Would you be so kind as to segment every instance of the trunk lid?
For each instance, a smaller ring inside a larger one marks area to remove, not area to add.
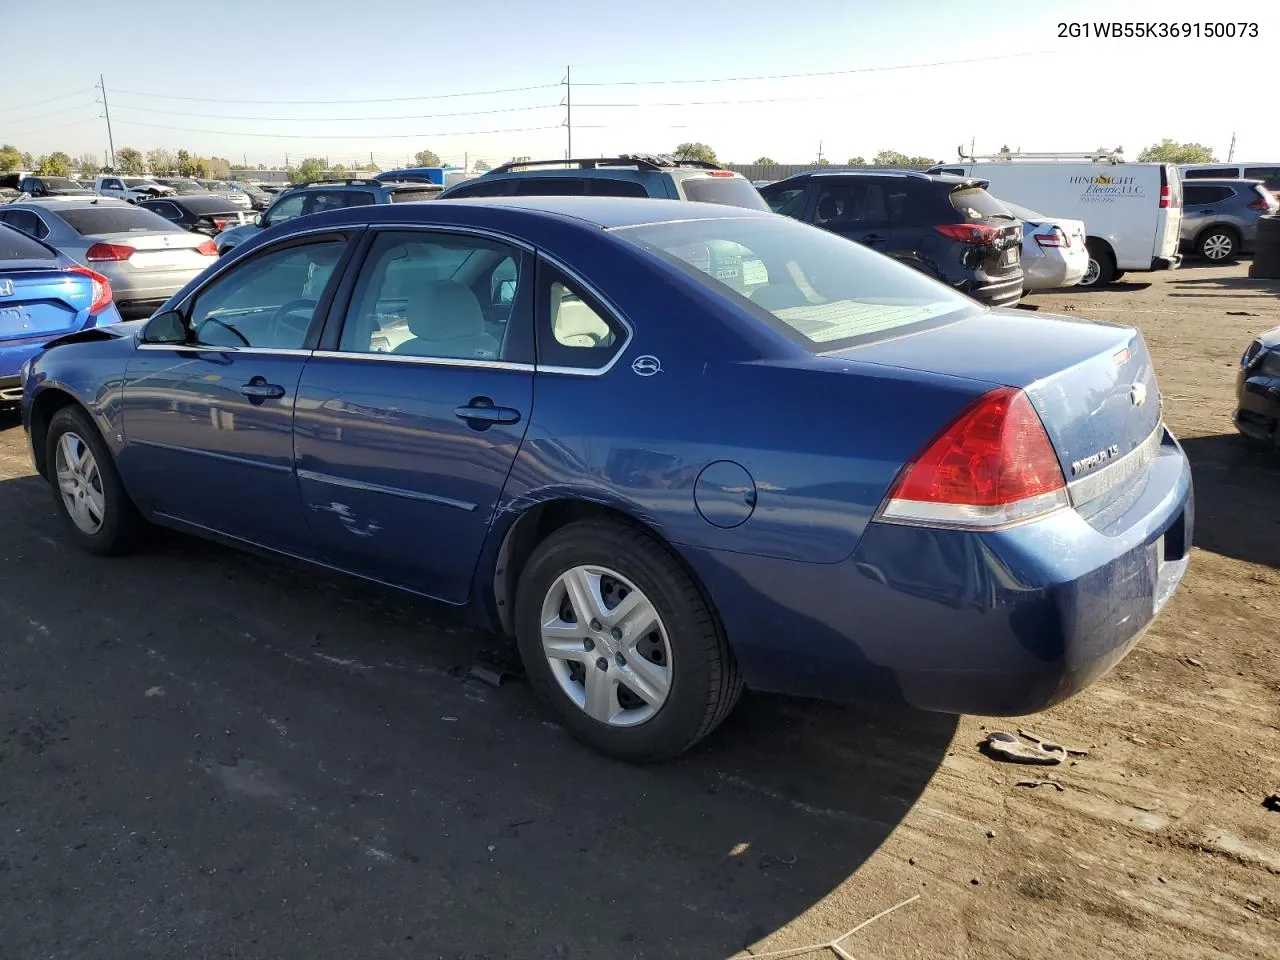
[[[77,330],[83,325],[93,298],[92,283],[89,277],[37,262],[9,261],[0,275],[0,326],[0,342],[50,335],[58,335]]]
[[[918,370],[1024,389],[1046,428],[1077,506],[1089,512],[1105,503],[1141,471],[1160,437],[1161,405],[1152,363],[1142,334],[1132,327],[1012,310],[995,310],[945,326],[881,342],[857,346],[828,356]],[[1126,460],[1128,466],[1103,473],[1105,468],[1142,447],[1143,451]]]
[[[91,244],[102,243],[132,247],[136,252],[124,262],[136,269],[160,269],[207,266],[211,259],[197,252],[196,248],[208,239],[201,235],[182,230],[152,233],[125,232],[90,235],[84,238]]]

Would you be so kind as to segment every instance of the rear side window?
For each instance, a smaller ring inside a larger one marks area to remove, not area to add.
[[[418,202],[432,199],[439,194],[439,190],[421,190],[408,189],[404,190],[397,190],[389,192],[389,197],[392,203]]]
[[[1280,189],[1280,167],[1270,166],[1272,167],[1259,167],[1245,168],[1243,175],[1244,179],[1264,180],[1268,189]]]
[[[584,194],[584,184],[581,178],[559,177],[544,177],[521,179],[517,180],[515,192],[517,196],[580,196]]]
[[[587,194],[593,196],[608,196],[644,198],[648,196],[647,192],[643,185],[634,181],[609,178],[592,178],[587,181]]]
[[[982,188],[964,188],[950,193],[951,206],[967,221],[985,220],[992,218],[1015,219],[1005,206]]]
[[[17,230],[41,240],[48,235],[49,229],[42,219],[33,212],[26,210],[9,210],[0,215],[5,223]]]
[[[114,233],[171,232],[177,229],[162,217],[150,211],[136,207],[89,207],[78,209],[58,209],[58,215],[81,235],[93,235]]]
[[[1234,195],[1234,191],[1229,187],[1198,185],[1189,185],[1185,188],[1184,197],[1185,205],[1190,206],[1206,205],[1223,201]]]
[[[700,202],[742,207],[758,210],[769,210],[768,206],[756,188],[744,178],[736,177],[695,176],[678,179],[678,185],[686,200],[693,202]]]
[[[1234,175],[1235,170],[1218,168],[1193,168],[1183,171],[1181,175],[1183,179],[1211,179],[1227,177]]]
[[[906,178],[900,181],[886,181],[883,185],[884,200],[890,225],[894,227],[933,227],[948,217],[948,212],[942,199],[941,192],[933,183],[912,178]]]
[[[498,196],[507,195],[509,191],[510,181],[494,179],[484,182],[478,182],[460,187],[451,194],[448,199],[461,199]]]
[[[44,260],[53,261],[58,258],[53,251],[22,233],[6,225],[0,225],[0,267],[5,261],[22,260]]]

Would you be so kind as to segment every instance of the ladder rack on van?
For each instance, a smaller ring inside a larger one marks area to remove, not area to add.
[[[1113,151],[1101,150],[1089,152],[1003,152],[987,155],[966,156],[961,147],[958,151],[961,162],[992,162],[1024,160],[1076,161],[1103,162],[1114,164],[1125,163],[1121,147]]]

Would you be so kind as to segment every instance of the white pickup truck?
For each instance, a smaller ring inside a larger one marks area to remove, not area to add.
[[[139,177],[101,176],[96,179],[93,190],[100,195],[125,200],[131,203],[136,203],[141,200],[170,195],[176,192],[173,188],[164,186],[148,178]]]

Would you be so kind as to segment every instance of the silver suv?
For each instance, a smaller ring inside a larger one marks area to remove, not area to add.
[[[1255,241],[1259,216],[1275,214],[1280,205],[1260,180],[1202,178],[1183,181],[1183,215],[1180,238],[1183,247],[1212,263],[1229,262],[1241,254],[1251,252]]]

